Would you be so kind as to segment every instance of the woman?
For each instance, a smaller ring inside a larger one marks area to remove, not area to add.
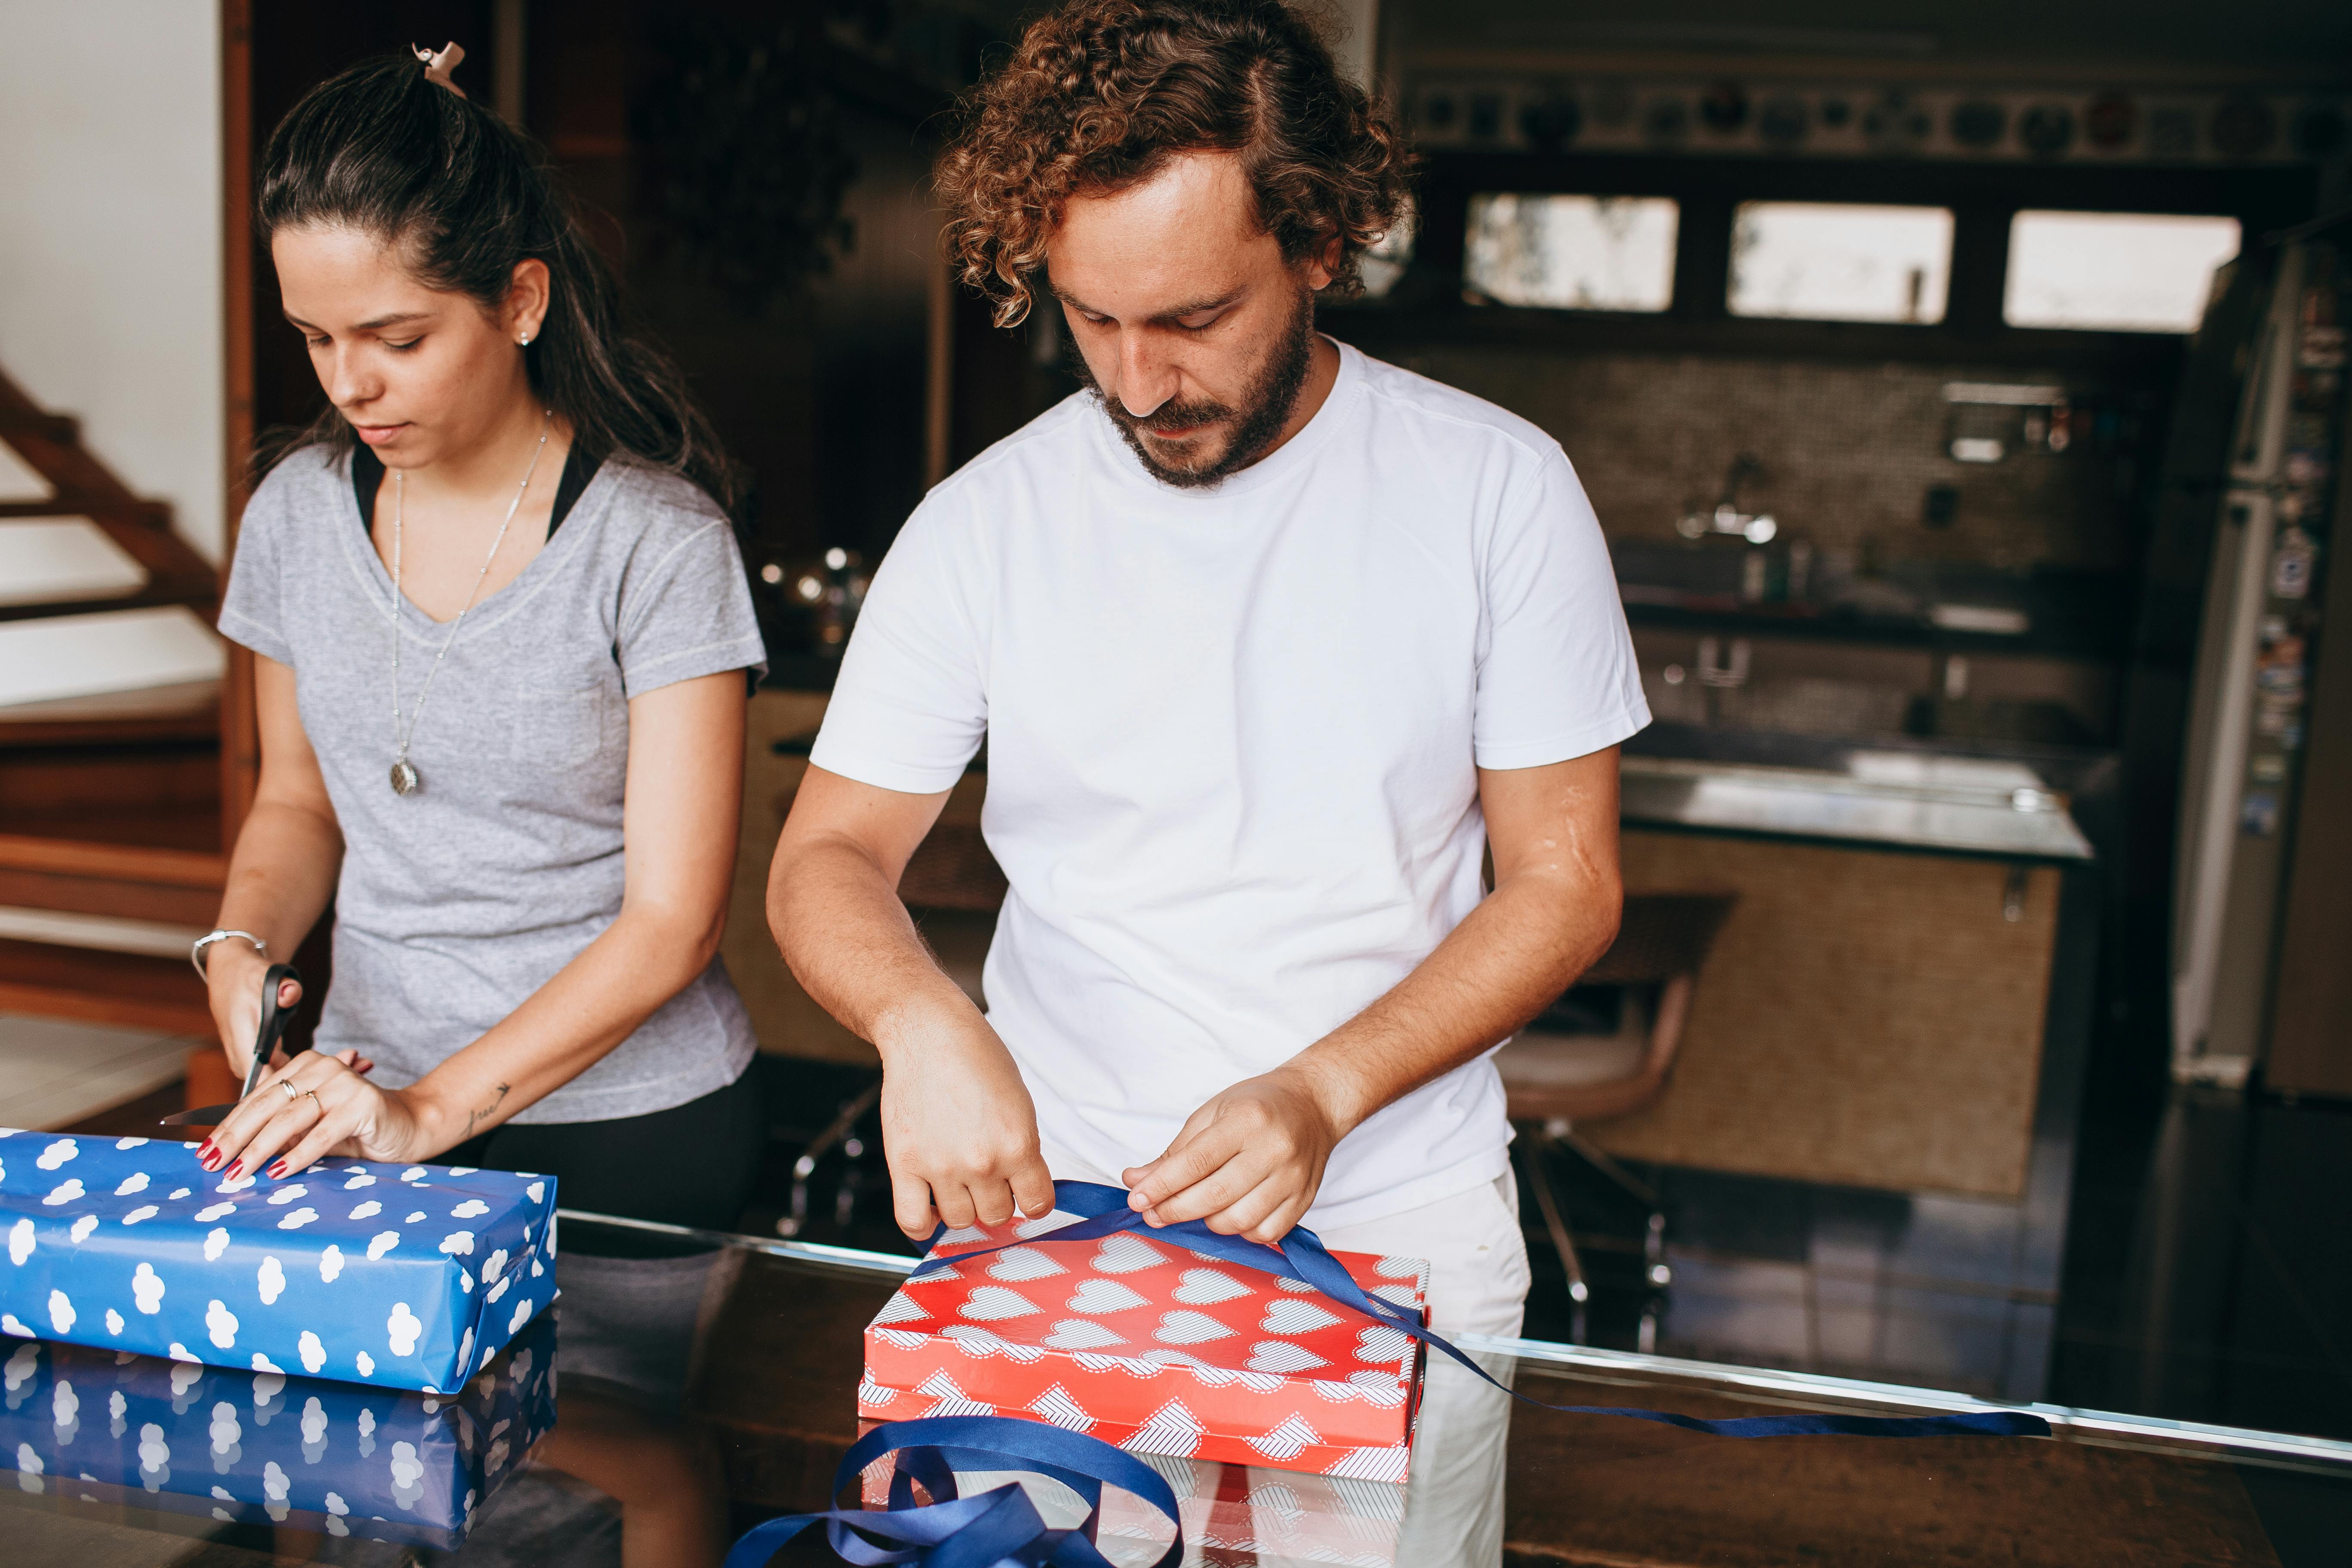
[[[268,956],[291,954],[334,895],[334,973],[315,1050],[279,1068],[199,1150],[206,1169],[289,1175],[329,1155],[526,1169],[557,1174],[566,1205],[707,1227],[731,1227],[756,1172],[764,1123],[747,1070],[755,1038],[717,953],[736,853],[746,679],[763,654],[726,507],[730,479],[711,430],[672,364],[620,329],[614,285],[522,137],[446,81],[455,50],[359,66],[310,92],[272,133],[258,182],[257,223],[331,406],[280,455],[247,506],[219,629],[255,652],[262,765],[258,794],[236,846],[219,925],[198,947],[224,1047],[241,1076],[252,1047]]]

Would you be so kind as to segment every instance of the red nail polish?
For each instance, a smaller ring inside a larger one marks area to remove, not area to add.
[[[211,1138],[207,1137],[202,1141],[198,1146],[197,1152],[200,1162],[210,1159],[214,1148]]]
[[[202,1160],[202,1167],[208,1172],[215,1170],[223,1157],[218,1151],[215,1150],[206,1153]]]
[[[268,1173],[272,1179],[282,1179],[288,1173],[288,1163],[280,1159],[269,1168]]]
[[[234,1180],[242,1173],[242,1160],[230,1163],[226,1173],[228,1179]]]

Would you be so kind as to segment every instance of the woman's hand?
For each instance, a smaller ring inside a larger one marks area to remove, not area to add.
[[[259,1026],[268,960],[242,938],[230,937],[212,944],[204,958],[209,1005],[229,1064],[240,1085],[248,1071]],[[297,1005],[302,993],[299,982],[281,982],[279,1003],[281,1008]]]
[[[405,1163],[442,1151],[428,1145],[425,1116],[411,1091],[380,1088],[363,1075],[372,1065],[349,1049],[329,1056],[308,1051],[268,1071],[261,1083],[199,1147],[199,1161],[207,1171],[227,1167],[232,1177],[256,1172],[276,1157],[268,1173],[274,1178],[294,1174],[330,1154]]]

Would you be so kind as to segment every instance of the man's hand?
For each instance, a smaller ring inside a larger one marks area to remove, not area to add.
[[[910,1239],[925,1240],[940,1220],[955,1228],[1050,1212],[1054,1201],[1051,1178],[1041,1156],[1034,1105],[1003,1044],[977,1011],[968,1005],[928,1009],[884,1032],[885,1079],[881,1104],[885,1151],[892,1179],[895,1219]]]
[[[1347,1130],[1308,1073],[1294,1063],[1229,1088],[1197,1109],[1160,1159],[1123,1173],[1131,1204],[1154,1227],[1200,1217],[1214,1231],[1273,1244],[1297,1224],[1315,1200],[1329,1154]]]

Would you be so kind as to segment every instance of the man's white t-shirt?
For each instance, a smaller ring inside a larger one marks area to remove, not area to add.
[[[1402,981],[1481,900],[1484,835],[1475,770],[1547,765],[1617,744],[1649,721],[1602,534],[1558,443],[1493,405],[1342,347],[1338,383],[1307,426],[1269,457],[1209,489],[1175,489],[1149,476],[1090,395],[1073,395],[930,491],[877,572],[812,757],[831,773],[897,792],[946,791],[987,738],[986,840],[1011,883],[983,973],[989,1019],[1021,1068],[1045,1142],[1111,1173],[1160,1156],[1194,1109],[1232,1084],[1272,1070]],[[1507,1168],[1509,1130],[1496,1069],[1483,1057],[1389,1104],[1339,1143],[1307,1224],[1345,1226],[1414,1207],[1493,1180]]]

